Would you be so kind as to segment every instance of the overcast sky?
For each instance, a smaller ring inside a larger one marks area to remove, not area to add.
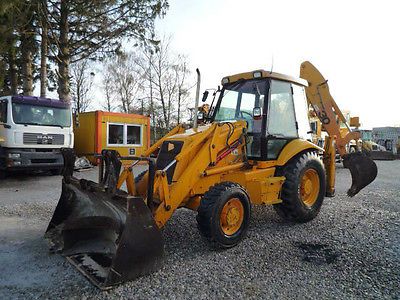
[[[233,0],[170,0],[170,7],[165,18],[157,22],[157,30],[162,34],[173,34],[172,47],[179,52],[187,54],[193,68],[200,68],[202,75],[202,89],[216,87],[223,76],[262,68],[270,70],[273,56],[273,71],[298,76],[300,63],[305,60],[311,61],[329,81],[331,93],[342,110],[350,110],[354,116],[359,116],[363,128],[400,125],[400,97],[399,93],[400,47],[400,5],[393,1],[295,1],[281,0],[277,1]]]

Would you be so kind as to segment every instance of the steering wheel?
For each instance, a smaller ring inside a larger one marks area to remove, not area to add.
[[[253,115],[250,113],[246,111],[242,110],[238,112],[240,112],[242,118],[246,120],[249,119],[249,118],[246,118],[243,114],[245,114],[251,117],[250,118],[251,119],[249,120],[253,120]]]
[[[253,118],[252,114],[246,111],[240,111],[241,117],[242,118],[246,121],[247,125],[247,128],[250,132],[252,129]],[[244,115],[245,114],[247,115],[251,118],[246,118]]]
[[[241,115],[242,118],[246,119],[246,116],[245,118],[243,114],[245,114],[249,115],[251,119],[253,118],[252,114],[246,111],[240,111]]]

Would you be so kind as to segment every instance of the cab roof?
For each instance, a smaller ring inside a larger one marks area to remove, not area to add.
[[[235,82],[242,79],[249,80],[249,79],[266,78],[270,78],[289,82],[303,86],[307,87],[309,83],[305,80],[301,78],[294,77],[280,73],[267,71],[260,69],[261,70],[256,70],[249,72],[241,73],[228,76],[224,77],[221,81],[222,85]]]

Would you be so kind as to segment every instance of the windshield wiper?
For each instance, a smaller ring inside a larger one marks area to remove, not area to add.
[[[62,130],[64,127],[64,126],[57,124],[52,124],[50,125],[43,125],[46,126],[53,126],[60,127]]]
[[[41,126],[42,124],[34,122],[27,122],[29,123],[25,122],[21,124],[25,125],[24,126],[32,125],[36,125]]]
[[[43,124],[35,122],[30,122],[28,123],[21,123],[25,126],[31,125],[42,126],[50,126],[59,127],[63,129],[64,129],[64,126],[57,124]],[[19,124],[21,124],[20,122]]]

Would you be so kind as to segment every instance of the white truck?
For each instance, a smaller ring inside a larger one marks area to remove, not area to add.
[[[0,97],[0,177],[5,177],[6,171],[17,170],[48,170],[55,174],[59,173],[63,166],[63,159],[59,149],[65,147],[72,148],[74,140],[72,121],[72,112],[69,104],[61,101],[52,99],[17,95],[19,96],[4,96]]]

